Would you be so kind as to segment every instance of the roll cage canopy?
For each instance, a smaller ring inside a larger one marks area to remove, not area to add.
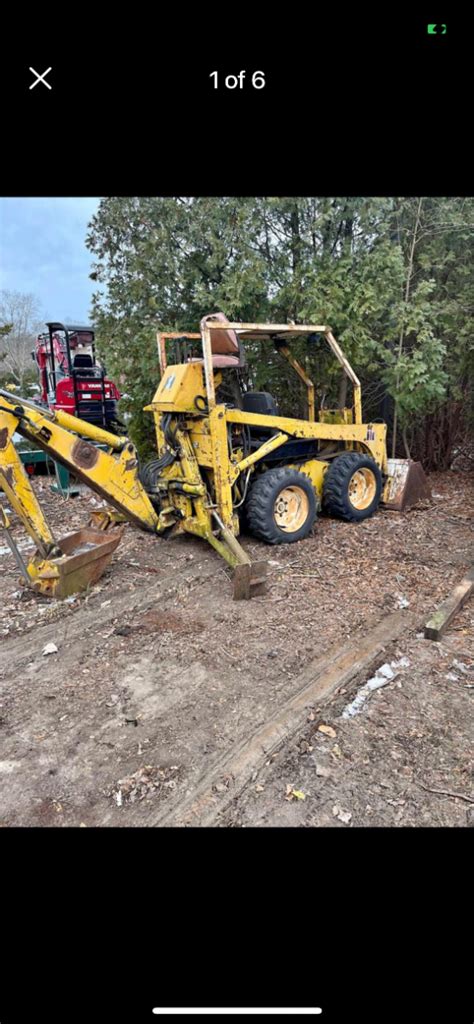
[[[354,423],[362,423],[361,392],[360,382],[334,336],[330,327],[326,325],[302,324],[251,323],[227,321],[223,314],[214,314],[201,320],[201,333],[171,332],[158,332],[157,337],[158,351],[161,374],[165,371],[167,365],[166,350],[166,340],[180,340],[201,341],[202,348],[208,406],[211,410],[216,404],[214,370],[230,365],[243,365],[242,352],[244,341],[267,338],[290,364],[306,386],[307,394],[308,419],[313,422],[315,418],[314,397],[314,385],[303,368],[292,355],[288,344],[296,338],[305,335],[309,336],[314,335],[322,336],[352,384],[354,400]]]
[[[51,370],[53,379],[56,380],[56,371],[54,349],[52,342],[53,336],[56,332],[60,331],[64,333],[66,346],[66,354],[69,372],[72,375],[74,371],[74,365],[71,356],[71,336],[78,334],[90,335],[86,342],[92,346],[93,360],[95,362],[95,333],[94,328],[89,325],[80,325],[66,324],[59,322],[46,322],[46,327],[48,328],[50,344],[49,349],[49,353],[51,361]]]
[[[66,324],[58,322],[46,322],[46,326],[52,331],[61,330],[70,333],[90,333],[94,336],[94,328],[89,325],[78,325]]]

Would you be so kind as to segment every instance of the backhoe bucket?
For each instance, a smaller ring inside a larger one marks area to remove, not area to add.
[[[44,559],[38,553],[27,567],[30,584],[34,590],[46,596],[58,599],[63,599],[83,590],[97,582],[111,561],[112,555],[121,540],[123,528],[111,530],[106,533],[88,528],[84,528],[64,536],[58,543],[58,547],[63,553],[62,557]]]
[[[431,499],[431,490],[421,463],[406,459],[388,459],[388,479],[384,489],[382,504],[387,508],[399,511],[404,511],[421,500]]]

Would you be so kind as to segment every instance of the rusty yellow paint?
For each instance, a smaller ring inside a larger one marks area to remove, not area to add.
[[[138,460],[135,446],[127,440],[120,452],[106,453],[77,435],[90,425],[75,417],[67,417],[73,420],[77,433],[59,424],[59,419],[64,420],[64,413],[45,413],[27,401],[9,403],[2,394],[0,404],[4,410],[10,406],[12,411],[9,415],[0,409],[0,431],[4,421],[9,421],[11,437],[15,430],[24,437],[34,442],[88,485],[109,503],[143,528],[160,533],[164,528],[138,476]],[[10,498],[12,487],[8,493],[8,459],[16,459],[14,500],[23,511],[22,518],[29,532],[51,540],[51,535],[15,448],[12,444],[6,449],[0,449],[0,459],[1,483]]]
[[[279,433],[265,442],[254,452],[245,458],[237,462],[235,466],[230,465],[229,474],[231,480],[237,479],[238,475],[257,462],[265,459],[268,454],[285,444],[288,440],[288,435],[285,433]]]
[[[206,395],[202,365],[196,362],[172,365],[168,365],[164,372],[151,404],[146,407],[146,411],[169,412],[197,412],[196,397],[206,404]]]
[[[320,409],[318,416],[318,421],[321,423],[333,424],[342,423],[349,424],[353,423],[353,414],[351,409],[347,408],[341,409]]]
[[[334,337],[330,328],[326,328],[324,332],[327,341],[331,349],[347,375],[351,381],[355,389],[358,388],[360,393],[360,382],[357,376],[354,372],[339,344]]]
[[[301,438],[317,438],[325,440],[358,441],[368,450],[373,451],[374,441],[376,445],[384,440],[386,435],[386,424],[370,424],[370,433],[374,433],[374,440],[368,435],[368,424],[338,424],[310,423],[306,420],[276,416],[269,416],[233,409],[228,409],[225,416],[229,423],[244,423],[250,425],[269,428],[286,432],[289,436]]]
[[[194,421],[188,424],[189,428],[189,433],[195,456],[199,464],[204,467],[213,468],[213,461],[212,442],[209,431],[208,420]]]
[[[55,425],[53,416],[43,416],[40,411],[11,403],[11,407],[2,395],[0,402],[0,487],[6,494],[8,499],[36,546],[36,553],[26,566],[12,538],[9,540],[25,581],[31,587],[46,596],[63,598],[81,590],[97,580],[104,570],[120,538],[118,531],[105,535],[97,531],[83,530],[56,541],[47,523],[12,439],[16,431],[25,433],[25,420],[28,424],[28,435],[34,434],[33,427],[43,431],[42,440],[50,444]],[[66,432],[64,427],[57,427],[76,444],[79,438]],[[8,530],[8,519],[4,514],[2,526]]]
[[[360,385],[355,387],[354,388],[354,419],[356,424],[362,424],[362,416],[361,393],[361,389]]]
[[[152,406],[149,407],[145,407],[145,411],[152,411],[154,414],[154,420],[156,439],[157,454],[162,455],[167,447],[166,441],[161,424],[161,413],[154,411]]]
[[[119,451],[129,442],[127,436],[118,436],[97,426],[70,415],[61,410],[56,410],[51,416],[51,420],[68,430],[74,432],[90,439],[98,443],[105,444],[111,449]]]
[[[207,400],[209,409],[214,409],[216,405],[215,384],[214,380],[213,363],[211,336],[210,330],[207,324],[202,331],[202,341]]]
[[[32,558],[27,567],[28,584],[35,590],[45,596],[62,599],[79,592],[94,584],[102,575],[121,539],[123,531],[123,527],[106,533],[86,528],[67,535],[60,540],[58,550],[54,557],[44,559],[39,552]]]
[[[231,485],[232,481],[232,473],[228,450],[226,406],[220,404],[212,409],[209,416],[210,433],[213,453],[213,464],[215,499],[218,513],[226,528],[232,528],[232,520],[233,506]]]
[[[19,420],[13,415],[0,410],[0,486],[7,496],[9,502],[21,520],[25,528],[39,550],[45,557],[55,546],[55,539],[44,517],[29,478],[25,471],[12,439],[18,428]],[[5,406],[5,402],[2,398],[0,405]]]
[[[289,464],[289,467],[298,471],[309,477],[313,485],[314,489],[320,500],[322,499],[323,483],[325,474],[330,463],[326,461],[315,459],[311,459],[303,463],[293,464]]]
[[[388,477],[383,487],[381,499],[382,503],[389,501],[392,486],[393,482],[391,477]]]

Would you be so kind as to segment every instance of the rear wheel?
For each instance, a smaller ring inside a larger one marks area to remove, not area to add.
[[[257,537],[271,544],[295,542],[306,537],[310,532],[316,517],[316,496],[310,480],[296,470],[281,467],[264,473],[258,477],[252,488],[246,504],[246,518],[249,530]]]
[[[347,521],[361,521],[371,516],[377,509],[380,501],[382,486],[382,477],[380,469],[371,457],[354,452],[347,452],[334,459],[327,471],[324,479],[323,496],[323,509],[330,514]]]

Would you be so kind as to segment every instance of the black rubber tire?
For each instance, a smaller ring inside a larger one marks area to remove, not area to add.
[[[370,517],[377,509],[380,502],[382,487],[382,477],[380,469],[371,457],[355,452],[345,452],[332,461],[324,477],[322,506],[325,512],[332,516],[348,521],[358,522]],[[364,468],[372,469],[376,480],[376,491],[374,499],[366,509],[356,509],[351,503],[349,497],[349,484],[355,470]]]
[[[253,535],[269,544],[292,543],[303,539],[309,535],[317,515],[316,495],[310,479],[296,470],[284,467],[280,467],[265,472],[256,479],[246,503],[246,521],[249,529]],[[308,514],[304,522],[299,529],[291,533],[281,528],[277,523],[274,516],[274,506],[280,492],[290,486],[297,486],[304,491],[308,499]]]

